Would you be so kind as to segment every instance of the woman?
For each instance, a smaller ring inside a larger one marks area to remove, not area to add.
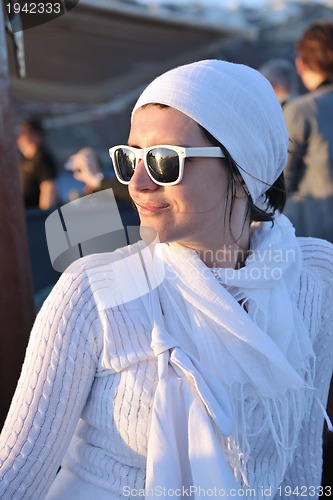
[[[36,320],[18,388],[3,433],[1,498],[103,499],[136,498],[221,496],[288,497],[296,487],[312,496],[321,496],[321,433],[332,363],[332,292],[333,254],[331,244],[314,240],[297,241],[291,223],[280,213],[285,199],[281,174],[287,158],[288,136],[278,100],[266,79],[250,67],[211,59],[176,68],[158,78],[147,87],[134,107],[128,146],[115,146],[110,151],[118,180],[127,185],[140,216],[142,236],[151,244],[138,243],[110,254],[93,255],[76,262],[60,279]],[[54,481],[59,463],[62,468]]]

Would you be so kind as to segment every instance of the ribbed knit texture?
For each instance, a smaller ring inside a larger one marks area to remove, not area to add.
[[[91,483],[92,499],[118,499],[131,489],[138,491],[144,487],[145,466],[151,407],[157,378],[156,361],[150,346],[151,340],[152,320],[147,313],[147,295],[126,304],[100,311],[91,287],[92,281],[94,290],[105,287],[103,268],[108,259],[107,253],[83,258],[79,265],[81,272],[64,273],[46,301],[36,320],[31,336],[22,373],[1,438],[1,471],[0,500],[44,499],[56,475],[60,462],[64,469],[82,479],[82,492],[86,491],[84,481]],[[320,399],[325,407],[332,370],[333,354],[333,252],[331,244],[313,239],[300,239],[304,257],[304,264],[299,293],[295,294],[295,299],[309,329],[317,358],[315,383]],[[323,415],[315,401],[311,410],[306,416],[293,463],[289,469],[283,484],[294,486],[315,486],[321,483],[321,468]],[[273,496],[279,483],[274,467],[275,459],[264,432],[252,438],[248,475],[250,487],[255,488],[259,499],[262,486],[273,486]],[[82,493],[60,498],[80,500],[85,497]],[[104,488],[106,497],[99,495],[99,488]],[[260,420],[261,415],[255,413],[255,418]],[[72,438],[70,450],[66,452]]]

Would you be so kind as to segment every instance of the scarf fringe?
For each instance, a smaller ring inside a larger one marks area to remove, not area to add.
[[[254,395],[250,400],[248,396],[249,388],[244,385],[240,388],[234,389],[230,394],[233,405],[233,410],[237,423],[237,428],[229,438],[225,440],[224,446],[228,460],[234,471],[236,479],[248,487],[254,486],[249,483],[248,474],[251,451],[250,439],[263,433],[268,427],[278,458],[278,464],[279,476],[282,483],[286,471],[293,459],[293,453],[297,446],[304,416],[314,399],[319,405],[325,418],[329,430],[333,432],[333,427],[326,411],[315,392],[314,386],[315,368],[315,358],[309,357],[306,361],[305,373],[301,374],[304,381],[304,386],[302,390],[290,390],[284,395],[279,395],[275,400],[262,398],[259,394]],[[251,319],[260,327],[266,320],[265,314],[251,297],[246,295],[244,291],[224,284],[218,273],[214,273],[215,276],[246,312],[251,308]],[[258,429],[251,429],[248,418],[252,411],[258,412],[260,404],[264,413],[262,423]]]
[[[222,439],[226,457],[234,472],[235,477],[238,482],[248,487],[253,487],[249,475],[249,471],[254,470],[254,463],[251,468],[251,439],[255,438],[264,433],[262,437],[267,447],[275,449],[277,458],[277,468],[279,479],[282,483],[286,471],[292,462],[294,451],[297,447],[304,415],[308,411],[314,396],[314,391],[306,385],[303,390],[289,390],[286,394],[277,396],[274,400],[261,398],[257,393],[249,397],[249,387],[234,388],[231,398],[235,417],[237,425],[229,437]],[[262,420],[258,426],[258,413],[262,413]],[[253,427],[253,422],[257,427]]]

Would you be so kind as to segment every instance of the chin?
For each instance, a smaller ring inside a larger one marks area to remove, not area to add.
[[[148,244],[155,243],[169,243],[177,241],[175,235],[168,231],[162,230],[164,229],[158,230],[158,229],[148,225],[141,222],[140,229],[140,235],[143,240]]]

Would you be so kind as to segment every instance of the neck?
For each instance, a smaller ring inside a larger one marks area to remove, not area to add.
[[[304,75],[302,75],[302,79],[305,86],[309,91],[311,91],[315,90],[327,79],[325,75],[320,74],[310,71],[312,70],[307,70],[307,72],[304,71]]]
[[[237,269],[243,267],[249,251],[250,245],[250,220],[248,214],[244,220],[244,215],[243,211],[234,209],[230,223],[230,230],[227,229],[228,225],[221,229],[222,236],[218,240],[216,237],[211,240],[207,234],[205,244],[192,244],[188,242],[182,244],[195,250],[200,258],[208,268],[228,268]]]
[[[237,244],[232,244],[228,245],[225,245],[217,249],[204,249],[196,250],[200,258],[205,264],[208,268],[228,268],[237,269],[243,267],[248,254],[249,248],[247,247],[241,247]]]
[[[200,245],[187,242],[178,242],[182,245],[195,250],[199,257],[208,268],[228,268],[237,269],[243,267],[249,251],[250,243],[250,227],[244,227],[242,233],[238,239],[229,237],[228,239],[228,243],[225,241],[215,245]]]
[[[28,146],[22,151],[23,156],[27,159],[29,160],[33,158],[36,154],[38,150],[38,148],[36,145],[32,144]]]

